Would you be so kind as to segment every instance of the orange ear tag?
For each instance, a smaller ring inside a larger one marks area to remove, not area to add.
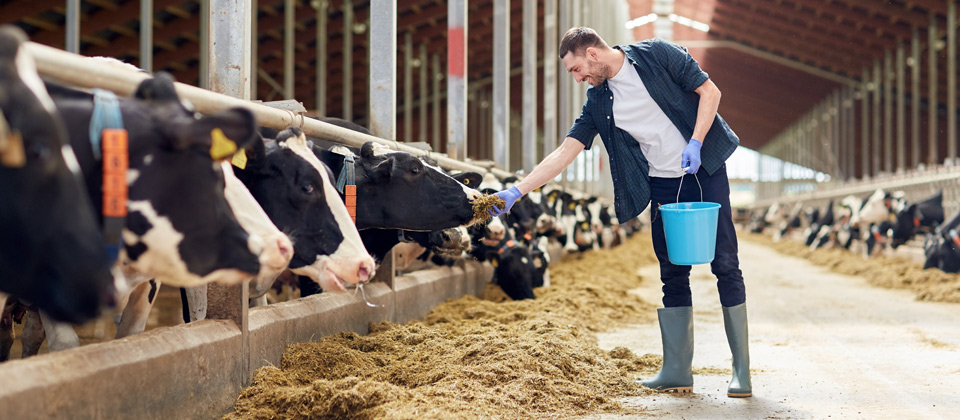
[[[103,193],[103,215],[107,217],[126,217],[127,211],[128,187],[126,181],[126,174],[128,167],[128,138],[127,131],[122,129],[104,129],[102,133],[103,181],[102,189]]]

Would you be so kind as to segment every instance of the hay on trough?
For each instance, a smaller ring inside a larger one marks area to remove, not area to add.
[[[903,258],[878,256],[868,259],[861,255],[842,249],[812,249],[799,242],[787,240],[776,242],[766,236],[759,234],[751,234],[747,236],[750,240],[762,243],[782,253],[802,257],[818,265],[825,266],[837,273],[864,277],[870,284],[883,288],[912,290],[918,300],[943,302],[960,303],[960,274],[944,272],[935,268],[923,270],[921,263]]]
[[[470,296],[447,302],[432,310],[424,321],[399,325],[387,322],[372,324],[368,336],[346,333],[322,338],[319,342],[298,344],[286,348],[280,367],[259,368],[251,386],[245,389],[237,400],[235,412],[227,415],[226,419],[308,418],[395,419],[489,419],[564,418],[602,412],[637,413],[639,408],[623,408],[616,399],[648,392],[635,382],[639,374],[650,375],[659,367],[659,357],[639,357],[624,347],[605,352],[598,347],[594,333],[629,323],[653,322],[654,306],[627,292],[641,283],[636,269],[655,260],[648,237],[638,235],[616,249],[566,259],[551,269],[552,286],[536,290],[537,300],[495,302]]]

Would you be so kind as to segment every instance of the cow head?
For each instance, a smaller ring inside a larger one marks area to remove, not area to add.
[[[340,196],[332,182],[333,174],[313,153],[302,131],[296,127],[291,127],[277,134],[276,142],[269,142],[269,147],[261,143],[248,153],[246,168],[236,172],[275,224],[292,238],[294,245],[294,255],[289,266],[295,273],[309,277],[327,291],[344,290],[347,284],[359,284],[369,281],[374,272],[374,260],[367,252]]]
[[[472,203],[481,193],[462,184],[435,166],[429,165],[410,153],[393,151],[374,142],[367,142],[362,147],[356,173],[358,189],[357,202],[357,224],[360,229],[376,227],[431,231],[474,223]]]
[[[13,26],[0,27],[0,198],[0,291],[16,296],[34,304],[57,320],[78,323],[94,318],[103,304],[109,303],[114,287],[109,270],[110,264],[90,202],[79,178],[79,167],[68,143],[62,120],[38,75],[32,58],[22,47],[27,35]]]
[[[135,99],[120,98],[118,102],[129,140],[128,199],[128,213],[122,232],[125,257],[130,267],[171,285],[189,287],[213,281],[235,283],[254,276],[259,272],[258,256],[262,248],[260,237],[248,234],[239,225],[224,196],[224,179],[219,163],[256,138],[254,115],[245,109],[236,108],[208,116],[200,116],[185,107],[176,96],[172,76],[160,72],[156,77],[142,81]],[[91,94],[56,86],[53,99],[70,129],[70,139],[82,167],[88,191],[95,204],[101,195],[101,164],[95,156],[88,134],[94,102]]]

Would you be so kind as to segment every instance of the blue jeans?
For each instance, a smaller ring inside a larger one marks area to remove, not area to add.
[[[698,184],[702,187],[703,201],[719,203],[721,207],[719,211],[715,257],[711,265],[712,272],[718,279],[717,283],[721,304],[725,307],[732,307],[745,302],[745,289],[738,259],[738,246],[729,200],[730,190],[725,165],[711,176],[701,167],[696,176],[688,175],[684,176],[679,197],[679,202],[692,202],[701,200],[701,189]],[[681,178],[664,178],[650,177],[652,211],[651,215],[653,244],[660,266],[664,307],[693,306],[689,282],[690,266],[680,266],[669,263],[662,219],[657,209],[659,205],[677,202],[678,189],[681,188]]]

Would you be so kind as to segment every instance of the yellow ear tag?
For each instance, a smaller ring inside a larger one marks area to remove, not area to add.
[[[570,203],[568,206],[569,209],[571,210],[575,210],[576,208],[576,203]]]
[[[245,169],[247,161],[247,157],[245,153],[245,149],[239,149],[234,155],[231,161],[232,165],[240,169]]]
[[[1,139],[0,144],[0,166],[12,168],[19,168],[25,166],[26,162],[25,150],[21,134],[19,132],[15,132]]]
[[[212,144],[210,150],[210,155],[212,159],[219,161],[231,156],[238,150],[236,143],[229,139],[219,128],[216,128],[211,131],[210,135],[212,140]]]
[[[492,266],[496,268],[497,266],[498,268],[498,260],[494,258],[490,260]]]
[[[464,186],[465,185],[469,185],[470,183],[470,182],[469,178],[465,178],[463,181]]]

